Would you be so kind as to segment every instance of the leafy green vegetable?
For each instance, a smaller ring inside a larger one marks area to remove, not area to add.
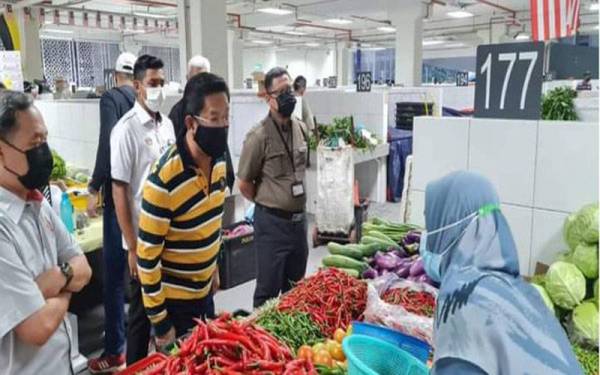
[[[548,270],[545,279],[545,288],[553,302],[560,307],[570,310],[574,308],[584,299],[586,291],[586,283],[585,278],[579,269],[575,265],[561,261],[552,264]]]
[[[364,136],[362,132],[355,129],[354,126],[352,117],[344,117],[340,118],[333,118],[332,124],[328,125],[319,125],[318,128],[319,139],[309,140],[309,146],[316,148],[317,144],[321,144],[327,147],[338,147],[343,144],[352,146],[358,149],[372,150],[375,146],[370,139]],[[376,140],[378,144],[380,142]]]
[[[600,212],[597,203],[593,203],[585,206],[575,213],[570,215],[567,219],[564,226],[564,237],[566,242],[571,250],[575,250],[578,244],[583,242],[590,243],[594,243],[598,242],[598,225]]]
[[[594,298],[597,304],[598,304],[599,300],[598,299],[598,282],[599,280],[597,279],[594,284]]]
[[[551,310],[554,315],[555,313],[554,304],[546,291],[543,287],[537,284],[533,283],[531,285],[538,291],[543,300],[547,307]]]
[[[547,92],[542,98],[541,107],[541,115],[543,120],[554,120],[573,121],[578,119],[575,110],[574,99],[577,95],[576,91],[567,87],[559,87]]]
[[[593,343],[596,347],[598,344],[598,326],[599,322],[598,317],[598,309],[595,303],[591,302],[585,302],[574,309],[572,319],[573,319],[574,337],[578,340],[588,343]]]
[[[589,350],[584,348],[577,344],[573,344],[573,349],[576,356],[580,364],[582,365],[585,375],[597,375],[599,370],[599,354],[597,350]]]
[[[51,150],[52,155],[53,159],[53,168],[51,173],[50,180],[57,180],[61,179],[65,177],[67,173],[66,163],[65,162],[62,158],[55,150]]]
[[[575,249],[570,258],[571,262],[578,267],[585,277],[592,279],[598,278],[598,247],[596,244],[592,244],[580,243]]]

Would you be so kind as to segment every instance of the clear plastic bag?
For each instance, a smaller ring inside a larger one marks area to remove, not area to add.
[[[381,297],[387,290],[399,288],[404,288],[419,292],[426,292],[430,294],[437,300],[438,290],[426,283],[415,282],[400,278],[397,275],[390,273],[377,278],[370,282],[368,288],[367,305],[364,314],[364,321],[371,323],[382,325],[427,342],[429,345],[433,345],[433,317],[422,316],[409,312],[403,306],[386,303]]]

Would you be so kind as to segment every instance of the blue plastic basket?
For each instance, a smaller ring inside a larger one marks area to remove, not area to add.
[[[354,334],[344,339],[342,346],[348,361],[348,375],[429,375],[429,369],[422,363],[413,356],[385,341],[367,336]]]
[[[363,335],[380,339],[390,343],[409,353],[424,363],[428,361],[431,349],[430,345],[423,341],[413,337],[388,328],[367,323],[357,322],[352,322],[352,330],[353,334]]]

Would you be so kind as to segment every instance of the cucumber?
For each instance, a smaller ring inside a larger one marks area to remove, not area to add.
[[[396,244],[391,244],[387,241],[382,240],[379,238],[374,237],[370,236],[363,236],[361,240],[362,243],[368,245],[375,244],[379,246],[375,249],[375,252],[380,251],[386,251],[391,247],[397,248],[399,246]]]
[[[334,255],[338,255],[347,256],[354,259],[362,260],[363,254],[361,250],[356,248],[351,245],[343,245],[333,242],[329,242],[327,245],[329,252]]]
[[[381,241],[389,243],[390,246],[394,246],[397,247],[398,245],[397,243],[388,236],[380,232],[376,231],[370,231],[369,233],[369,237],[374,237],[380,239]]]
[[[360,244],[360,250],[362,253],[363,257],[370,257],[374,255],[377,251],[381,251],[383,246],[380,244],[376,243],[373,243],[369,244]],[[383,248],[384,251],[387,250],[387,246],[384,250]]]
[[[330,255],[323,258],[322,262],[324,266],[331,267],[344,268],[353,269],[361,273],[369,266],[365,263],[352,258],[340,255]]]
[[[360,272],[355,269],[348,268],[334,267],[327,267],[330,268],[336,269],[342,271],[355,278],[360,278]]]

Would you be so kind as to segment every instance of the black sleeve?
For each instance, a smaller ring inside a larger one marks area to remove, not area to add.
[[[226,153],[226,169],[227,167],[226,176],[227,184],[231,192],[232,190],[233,192],[233,188],[235,180],[235,174],[231,157],[229,146],[227,146]]]
[[[173,124],[175,136],[179,136],[179,132],[180,132],[182,127],[184,127],[183,122],[184,121],[183,116],[184,109],[183,106],[183,99],[179,100],[172,108],[169,114],[169,118]]]
[[[98,147],[95,166],[89,186],[96,191],[99,191],[110,176],[110,138],[111,130],[118,121],[118,109],[114,100],[107,94],[103,95],[100,101],[100,131]]]

